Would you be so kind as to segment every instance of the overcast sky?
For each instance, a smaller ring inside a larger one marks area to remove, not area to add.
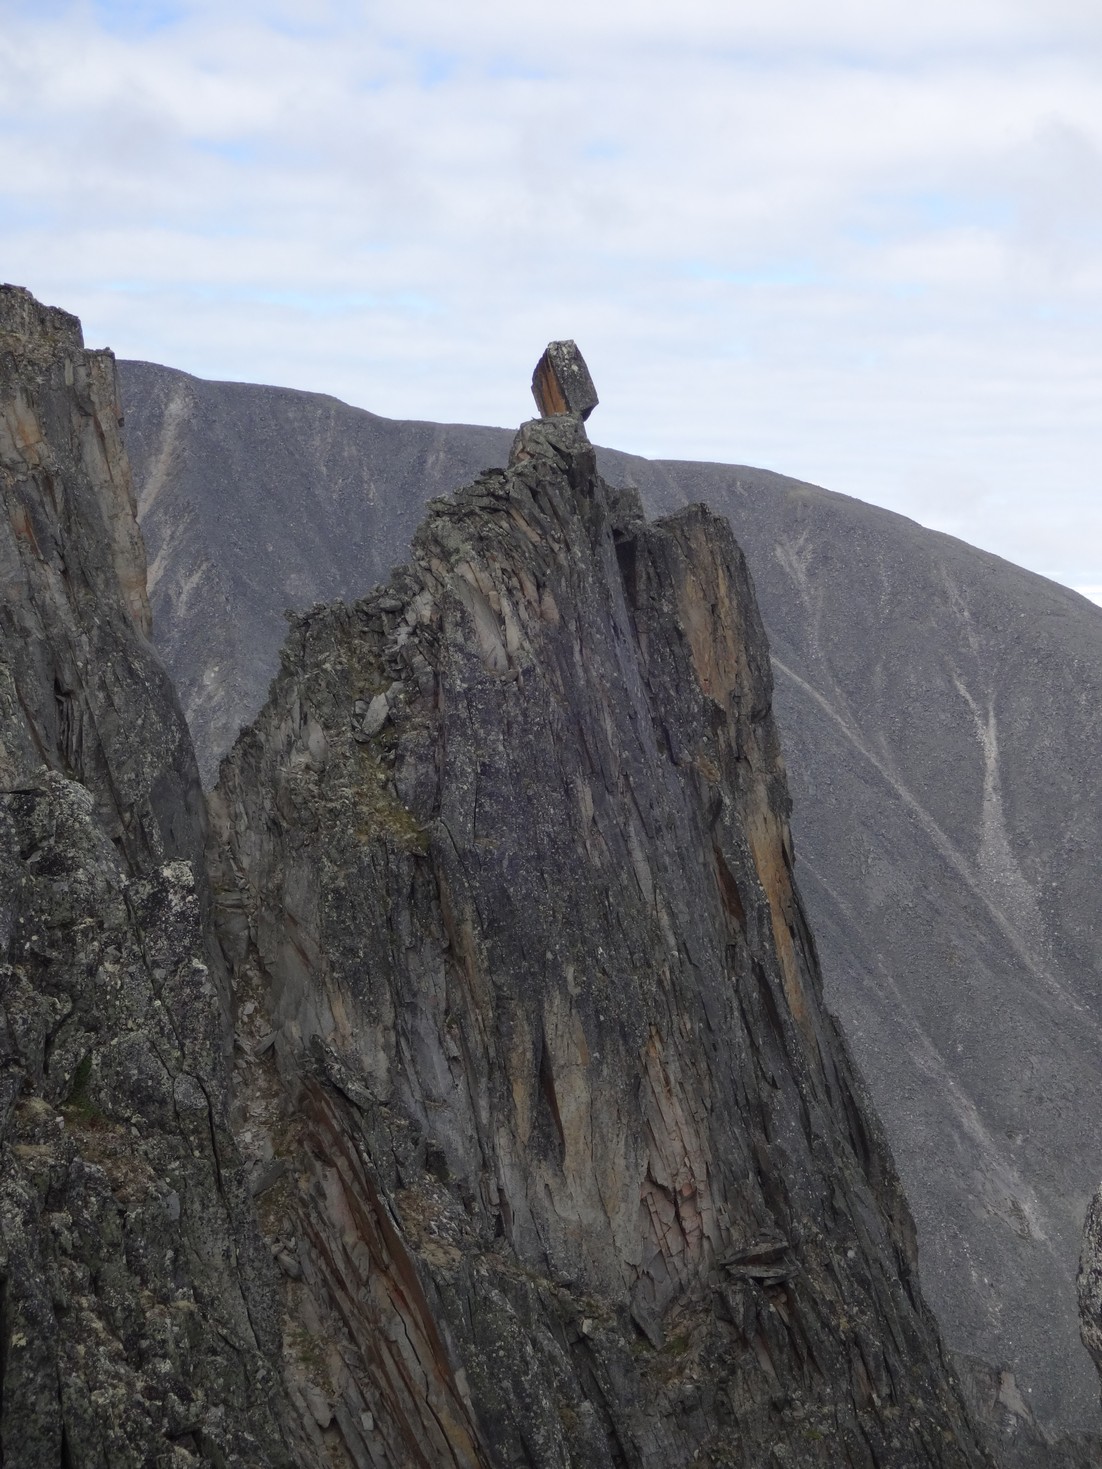
[[[202,374],[317,389],[386,415],[513,425],[531,414],[530,370],[547,339],[572,335],[582,346],[603,399],[590,427],[598,441],[644,454],[762,464],[899,510],[1070,584],[1102,588],[1102,3],[1092,0],[409,0],[387,4],[230,0],[0,0],[0,276],[82,316],[88,343]]]

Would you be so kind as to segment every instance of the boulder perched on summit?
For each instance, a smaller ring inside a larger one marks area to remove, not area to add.
[[[585,360],[573,340],[549,342],[533,373],[532,390],[541,418],[565,413],[577,415],[583,420],[587,419],[599,400]]]

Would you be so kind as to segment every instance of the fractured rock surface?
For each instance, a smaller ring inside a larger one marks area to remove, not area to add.
[[[649,514],[663,514],[700,499],[732,522],[754,578],[774,662],[775,698],[793,793],[798,874],[821,956],[829,1004],[839,1015],[886,1127],[918,1226],[923,1284],[950,1346],[995,1379],[1010,1372],[1029,1415],[998,1406],[999,1445],[1016,1460],[1032,1416],[1047,1431],[1100,1428],[1096,1377],[1080,1341],[1074,1284],[1085,1209],[1102,1173],[1102,1130],[1083,1098],[1095,1095],[1102,1038],[1102,932],[1097,895],[1102,877],[1102,815],[1094,774],[1102,761],[1102,611],[1067,589],[891,513],[783,476],[743,466],[650,461],[599,449],[598,460],[610,483],[637,485]],[[389,421],[315,394],[198,380],[167,368],[121,363],[128,436],[156,576],[151,588],[156,638],[178,682],[208,780],[237,729],[261,708],[284,632],[282,608],[362,595],[405,558],[425,501],[506,460],[512,435],[505,430]],[[997,1401],[979,1381],[977,1402]]]
[[[744,561],[727,525],[700,507],[648,526],[633,495],[609,491],[578,422],[561,416],[522,428],[509,467],[432,506],[407,566],[367,599],[296,618],[266,707],[226,760],[212,801],[217,904],[242,1030],[237,1072],[246,1118],[240,1142],[273,1181],[260,1198],[263,1223],[284,1263],[285,1350],[299,1461],[367,1465],[980,1465],[979,1450],[918,1289],[912,1225],[886,1149],[822,996],[813,945],[792,879],[787,790],[772,713],[768,654]]]
[[[580,351],[572,340],[550,342],[536,365],[532,380],[532,389],[541,417],[572,413],[585,421],[599,401],[590,373]]]
[[[1077,1283],[1083,1343],[1102,1377],[1102,1187],[1092,1199],[1084,1229],[1080,1269]]]
[[[284,610],[362,593],[383,579],[405,554],[429,498],[457,489],[490,463],[503,462],[511,436],[500,430],[420,423],[397,423],[347,407],[333,398],[240,384],[214,384],[145,364],[119,363],[126,415],[126,444],[134,470],[139,517],[150,552],[149,582],[157,645],[172,675],[191,730],[205,784],[213,784],[220,757],[263,704],[286,632]]]
[[[242,1466],[287,1463],[270,1397],[278,1382],[278,1326],[268,1253],[262,1244],[229,1125],[225,982],[212,941],[203,857],[205,810],[188,732],[169,679],[149,643],[144,550],[136,523],[111,354],[84,351],[78,321],[11,287],[0,287],[0,887],[0,1457],[6,1469],[211,1463]]]
[[[433,513],[417,538],[414,563],[363,604],[318,610],[295,624],[269,705],[226,764],[208,831],[188,734],[170,683],[149,644],[143,543],[136,527],[110,354],[85,352],[76,320],[5,287],[0,300],[0,1201],[0,1450],[5,1466],[514,1466],[734,1464],[965,1466],[984,1462],[917,1285],[912,1227],[890,1160],[821,997],[813,947],[792,880],[787,794],[771,712],[768,658],[746,568],[728,528],[701,508],[647,527],[634,497],[607,490],[577,419],[525,426],[508,474],[491,474]]]

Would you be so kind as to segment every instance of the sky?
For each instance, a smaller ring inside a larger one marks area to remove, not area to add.
[[[200,374],[321,391],[387,416],[512,425],[531,415],[530,370],[548,339],[573,336],[583,350],[603,401],[589,424],[596,441],[641,454],[762,465],[899,511],[1102,598],[1102,7],[1097,0],[840,0],[406,0],[388,5],[337,0],[0,0],[0,276],[80,315],[88,344]]]

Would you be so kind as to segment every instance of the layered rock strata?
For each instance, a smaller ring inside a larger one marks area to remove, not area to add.
[[[648,526],[633,495],[608,490],[578,419],[560,415],[521,429],[508,466],[431,508],[407,566],[367,599],[296,618],[267,705],[225,762],[212,802],[219,930],[234,973],[242,1147],[251,1158],[263,1225],[283,1270],[284,1350],[299,1462],[368,1465],[980,1465],[982,1458],[918,1288],[912,1224],[885,1146],[823,1000],[814,949],[793,880],[787,789],[770,704],[769,658],[746,567],[727,524],[700,507]]]
[[[279,1336],[268,1252],[263,1248],[231,1130],[225,1045],[228,994],[210,931],[203,800],[188,732],[169,680],[150,645],[144,558],[124,452],[113,357],[84,350],[78,321],[15,288],[0,287],[0,990],[0,1460],[9,1469],[208,1463],[245,1465],[286,1463],[271,1399],[278,1389]]]

